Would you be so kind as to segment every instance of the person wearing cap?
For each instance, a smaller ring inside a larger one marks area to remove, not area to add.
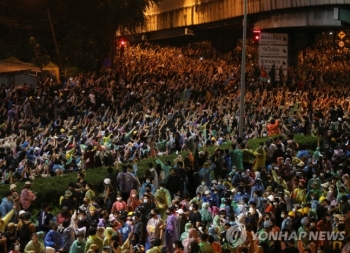
[[[17,224],[10,222],[7,226],[7,230],[4,235],[5,239],[6,237],[6,242],[8,251],[12,250],[10,249],[14,250],[14,245],[17,245],[17,241],[16,237],[17,231]]]
[[[36,194],[31,191],[30,189],[32,185],[30,181],[26,181],[23,189],[21,192],[20,198],[20,202],[22,206],[22,207],[25,211],[29,210],[30,207],[32,202],[37,198]]]
[[[112,206],[114,199],[115,201],[116,195],[114,188],[112,184],[112,180],[109,178],[105,178],[104,181],[104,191],[102,196],[103,198],[104,203],[106,207],[107,211],[111,211]],[[110,167],[109,169],[111,169]]]
[[[73,194],[70,190],[66,190],[64,194],[64,198],[61,201],[61,208],[65,206],[69,208],[67,209],[71,211],[74,209],[74,202],[72,198],[71,198]]]
[[[16,184],[11,184],[10,186],[10,190],[12,193],[12,200],[15,205],[16,203],[16,213],[17,213],[21,210],[20,201],[20,197],[18,193],[17,192],[17,188]]]

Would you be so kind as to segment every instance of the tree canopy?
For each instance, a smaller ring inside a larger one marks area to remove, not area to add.
[[[157,4],[159,0],[55,0],[2,0],[0,4],[0,29],[4,31],[0,39],[0,58],[5,58],[13,56],[25,61],[33,61],[35,58],[35,51],[29,43],[30,38],[34,38],[40,46],[43,55],[49,55],[51,59],[64,65],[75,66],[85,70],[95,69],[101,66],[102,60],[111,55],[111,50],[115,43],[114,39],[116,30],[125,31],[134,31],[137,27],[145,25],[145,20],[144,11],[153,4]],[[49,8],[55,31],[59,49],[60,56],[58,57],[56,52],[47,12]]]

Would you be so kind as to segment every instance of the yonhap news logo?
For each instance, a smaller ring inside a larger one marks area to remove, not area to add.
[[[246,242],[247,238],[247,232],[244,224],[237,224],[237,225],[231,226],[226,232],[226,239],[228,242],[229,243],[237,247],[238,246],[242,245]]]
[[[261,230],[255,233],[247,231],[245,225],[241,224],[236,225],[232,226],[227,230],[226,235],[226,239],[228,243],[236,247],[240,246],[246,243],[248,237],[247,233],[251,233],[252,237],[252,240],[265,241],[273,241],[277,240],[284,241],[288,241],[293,239],[294,241],[301,240],[306,238],[310,241],[322,241],[326,240],[331,241],[343,241],[345,238],[345,234],[342,232],[313,231],[293,231],[289,233],[280,231],[278,232],[273,232],[265,230]]]

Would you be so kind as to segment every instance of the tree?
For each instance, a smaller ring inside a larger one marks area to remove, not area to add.
[[[32,62],[36,64],[40,69],[40,70],[49,63],[50,57],[51,56],[42,53],[41,50],[42,52],[40,45],[39,45],[34,37],[32,37],[29,39],[29,43],[31,47],[33,55]]]
[[[21,24],[18,29],[13,23],[13,29],[9,29],[9,37],[15,33],[11,30],[26,29],[35,29],[35,22],[31,22],[37,18],[38,24],[38,30],[31,31],[31,33],[41,45],[41,49],[50,53],[52,59],[59,60],[64,64],[75,66],[85,70],[95,69],[100,67],[103,59],[110,56],[111,49],[115,42],[115,33],[117,29],[124,33],[133,31],[140,26],[144,26],[146,22],[144,14],[144,11],[153,4],[157,4],[159,0],[69,0],[37,0],[35,9],[28,11],[23,8],[23,1],[17,0],[11,0],[9,5],[13,6],[17,4],[18,8],[1,6],[0,11],[4,16],[9,16],[13,17],[18,21],[17,24]],[[54,43],[52,39],[46,39],[52,37],[48,19],[43,24],[43,17],[47,18],[46,11],[49,7],[60,50],[60,59],[56,58]],[[8,26],[12,24],[8,22],[4,23],[0,21],[0,26]],[[35,11],[38,15],[32,15],[30,11]],[[30,27],[26,27],[23,23],[30,23]],[[21,22],[25,19],[29,19],[30,17],[31,21]],[[27,36],[27,32],[23,32],[23,36]],[[16,36],[22,36],[17,33]],[[17,37],[12,40],[18,40]]]
[[[55,2],[61,9],[55,7],[49,9],[58,10],[58,12],[53,14],[54,18],[61,17],[70,18],[67,20],[60,20],[63,24],[60,28],[60,47],[62,47],[62,61],[75,66],[79,66],[85,69],[95,69],[100,67],[103,59],[110,56],[111,49],[115,44],[115,33],[117,29],[122,32],[130,31],[134,31],[137,27],[145,25],[145,20],[144,11],[159,0],[102,0],[98,1],[92,0],[61,0]],[[73,22],[69,21],[73,17],[75,18]],[[75,6],[79,6],[78,10]]]

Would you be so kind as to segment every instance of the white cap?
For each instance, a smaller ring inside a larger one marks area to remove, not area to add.
[[[20,210],[19,215],[20,216],[25,213],[27,213],[23,210]]]
[[[273,195],[269,195],[267,198],[272,202],[275,201],[275,197]]]
[[[112,181],[108,178],[107,178],[105,179],[104,180],[104,184],[110,184],[111,182]]]
[[[205,195],[210,194],[210,191],[208,190],[206,191],[205,191],[204,195],[205,193]]]
[[[184,213],[183,209],[178,209],[176,212],[179,214],[183,214]]]
[[[212,180],[211,184],[212,183],[213,184],[217,184],[217,180]]]

